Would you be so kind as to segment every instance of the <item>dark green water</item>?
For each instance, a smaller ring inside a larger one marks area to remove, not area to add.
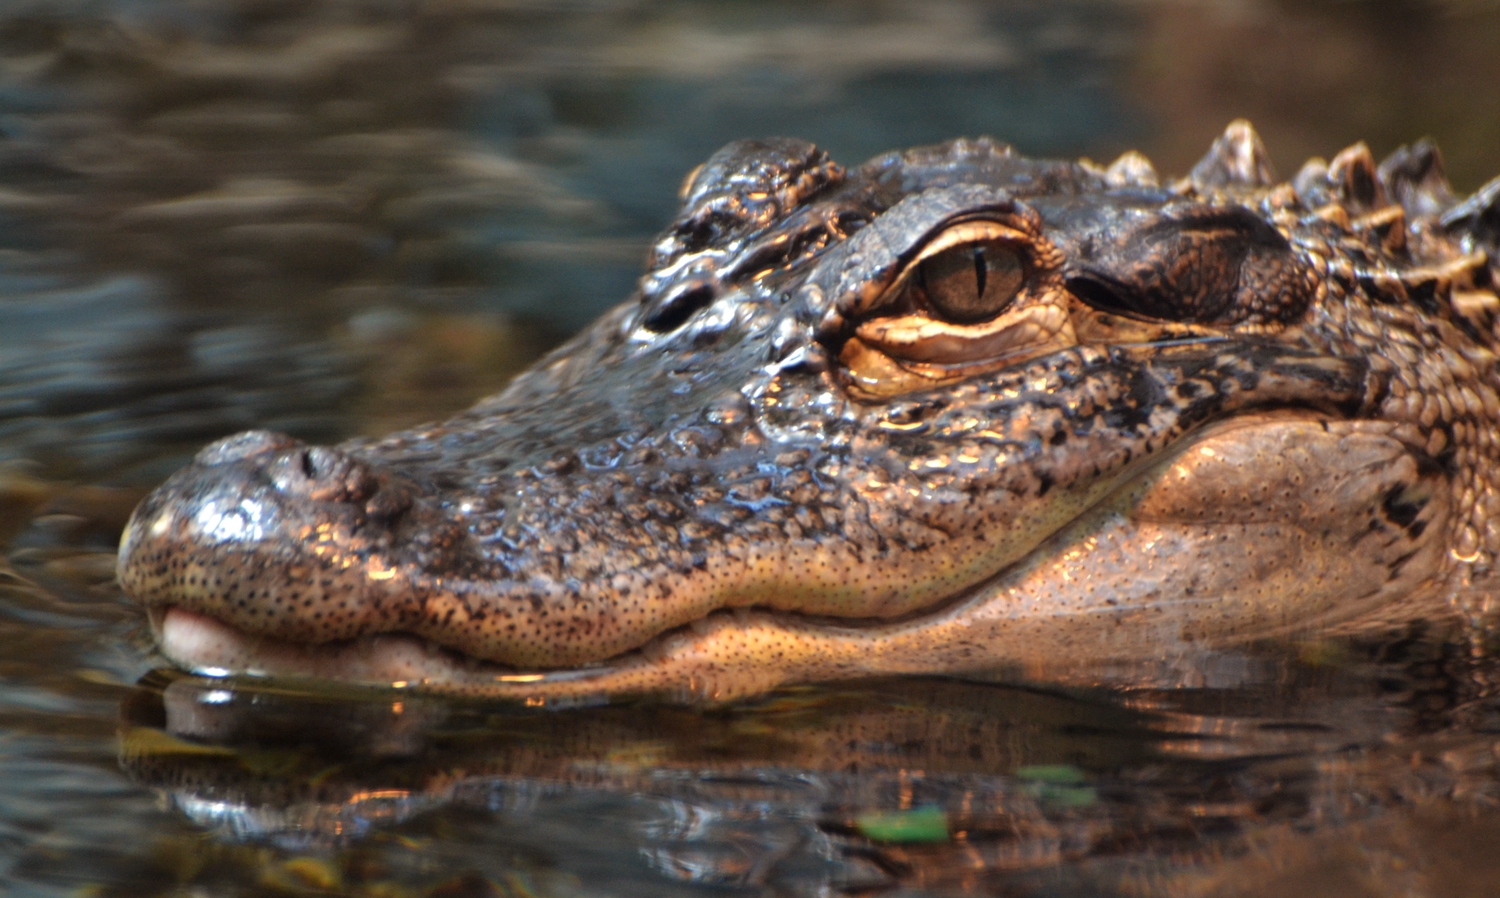
[[[112,585],[112,544],[134,501],[204,441],[255,425],[322,440],[402,426],[462,407],[631,291],[648,240],[671,214],[680,177],[726,140],[773,133],[812,138],[848,164],[894,147],[988,133],[1035,155],[1111,157],[1139,147],[1165,172],[1184,172],[1231,118],[1254,120],[1283,174],[1363,138],[1379,156],[1424,134],[1437,138],[1461,193],[1500,172],[1500,5],[1490,2],[726,2],[451,0],[55,0],[0,7],[0,575],[0,893],[19,895],[1370,895],[1489,895],[1500,881],[1500,714],[1492,662],[1416,634],[1396,646],[1303,646],[1176,692],[1054,695],[989,685],[915,681],[793,691],[741,708],[704,712],[647,706],[552,713],[351,695],[297,696],[157,674],[140,618]]]

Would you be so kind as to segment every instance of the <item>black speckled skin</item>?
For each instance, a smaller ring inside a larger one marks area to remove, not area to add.
[[[682,212],[654,247],[638,294],[494,396],[445,423],[327,449],[261,431],[217,442],[142,503],[121,545],[120,580],[153,613],[180,607],[275,641],[322,644],[386,633],[416,634],[455,654],[514,670],[551,670],[615,659],[675,630],[737,607],[854,627],[921,619],[1010,570],[1056,533],[1212,427],[1242,417],[1375,424],[1425,478],[1422,497],[1408,500],[1402,484],[1370,527],[1449,551],[1423,553],[1422,583],[1449,584],[1485,576],[1500,546],[1493,264],[1495,189],[1454,204],[1431,146],[1417,145],[1377,168],[1361,145],[1276,186],[1254,132],[1236,122],[1190,177],[1161,188],[1145,159],[1130,153],[1112,166],[1025,159],[991,140],[961,141],[879,157],[848,173],[807,142],[740,141],[715,154],[687,184]],[[879,381],[894,364],[854,352],[923,247],[954,225],[977,220],[1004,228],[1023,249],[1028,280],[1014,306],[1044,322],[1017,352],[926,381]],[[1434,489],[1443,491],[1442,516],[1413,525]]]

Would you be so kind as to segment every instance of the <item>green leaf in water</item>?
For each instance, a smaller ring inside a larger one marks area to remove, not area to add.
[[[1040,802],[1067,807],[1087,807],[1097,802],[1097,793],[1094,787],[1087,785],[1085,772],[1072,765],[1054,764],[1050,765],[1028,765],[1017,768],[1013,775],[1026,784],[1024,792]]]
[[[945,812],[935,805],[928,805],[905,811],[873,812],[858,816],[855,821],[856,828],[863,835],[873,840],[892,843],[929,843],[946,842],[949,838],[948,824]]]
[[[1027,765],[1016,768],[1013,773],[1017,779],[1028,782],[1062,785],[1074,785],[1083,783],[1087,780],[1084,772],[1076,766],[1065,764],[1046,764],[1044,765]]]

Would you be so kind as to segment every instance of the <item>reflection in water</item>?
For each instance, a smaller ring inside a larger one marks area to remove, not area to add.
[[[0,346],[0,460],[23,458],[41,462],[52,475],[94,477],[145,467],[133,480],[164,475],[170,462],[160,457],[163,447],[185,447],[261,422],[333,436],[343,423],[328,410],[354,386],[349,363],[333,351],[313,352],[275,322],[236,322],[225,316],[193,315],[172,307],[160,282],[135,274],[90,280],[34,271],[31,259],[10,267],[0,258],[6,338]]]
[[[1442,795],[1500,797],[1489,738],[1422,734],[1409,657],[1400,663],[1350,663],[1340,670],[1288,664],[1268,683],[1229,696],[1210,690],[1117,698],[1108,694],[1064,695],[942,680],[879,681],[840,690],[791,690],[730,711],[707,713],[647,705],[545,713],[370,694],[290,694],[175,675],[152,679],[125,700],[121,763],[135,781],[164,790],[182,813],[229,842],[266,841],[300,853],[322,849],[345,877],[352,851],[371,850],[384,860],[378,869],[412,889],[432,882],[406,868],[410,853],[436,851],[470,876],[498,882],[527,868],[480,847],[499,844],[521,857],[547,857],[548,876],[565,876],[585,892],[652,894],[675,883],[761,888],[789,895],[893,887],[1043,895],[1149,886],[1189,889],[1251,859],[1255,840],[1306,829],[1362,825],[1383,812]],[[1408,734],[1397,748],[1386,742],[1397,731]],[[1441,752],[1425,762],[1411,752]]]
[[[1112,157],[1131,146],[1182,172],[1232,117],[1252,117],[1284,170],[1364,138],[1378,155],[1425,133],[1437,137],[1461,192],[1495,174],[1500,136],[1500,10],[1482,2],[979,2],[707,3],[304,0],[10,3],[0,15],[0,532],[9,550],[0,575],[0,885],[10,894],[685,894],[728,889],[757,895],[883,890],[888,894],[1482,894],[1495,880],[1497,710],[1486,664],[1446,657],[1417,637],[1380,659],[1318,647],[1318,664],[1272,658],[1269,677],[1236,688],[1071,697],[938,681],[790,692],[748,708],[702,713],[640,706],[547,714],[360,696],[298,698],[167,677],[129,688],[150,665],[138,618],[112,587],[112,542],[136,496],[209,438],[259,424],[318,441],[436,418],[492,388],[555,339],[629,294],[651,235],[669,218],[680,177],[726,140],[769,133],[808,137],[848,164],[895,147],[987,132],[1036,155]]]

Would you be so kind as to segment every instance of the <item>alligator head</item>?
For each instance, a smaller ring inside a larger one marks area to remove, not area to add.
[[[1402,150],[1378,167],[1362,143],[1278,185],[1253,130],[1237,121],[1186,178],[1162,186],[1146,158],[1132,152],[1111,165],[1032,160],[988,139],[889,153],[847,172],[812,145],[795,140],[739,141],[714,154],[684,185],[682,213],[654,246],[638,293],[493,397],[444,423],[334,447],[310,447],[280,433],[248,432],[211,445],[139,506],[122,540],[118,573],[126,591],[146,607],[163,653],[194,671],[323,677],[533,699],[651,690],[722,699],[790,682],[880,673],[996,670],[1052,679],[1087,661],[1155,662],[1266,637],[1405,620],[1433,613],[1491,567],[1500,543],[1494,249],[1499,186],[1456,204],[1430,144]]]

